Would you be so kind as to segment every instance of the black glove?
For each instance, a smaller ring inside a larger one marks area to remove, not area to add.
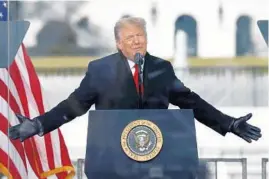
[[[251,125],[246,122],[252,117],[252,115],[251,113],[247,114],[247,115],[234,120],[234,121],[231,127],[231,132],[240,137],[246,141],[250,143],[254,140],[256,141],[262,136],[261,134],[261,130],[257,127]]]
[[[42,130],[42,126],[40,122],[39,122],[37,118],[35,118],[32,120],[31,120],[28,118],[18,114],[16,114],[16,115],[19,120],[21,124],[19,124],[15,126],[9,128],[9,138],[13,139],[14,140],[19,138],[21,142],[22,142],[27,139],[35,135],[40,133]]]

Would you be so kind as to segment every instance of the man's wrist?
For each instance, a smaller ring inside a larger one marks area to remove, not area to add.
[[[234,131],[234,125],[235,119],[232,119],[232,120],[228,128],[228,131],[233,133]]]
[[[42,123],[37,119],[39,118],[34,118],[35,123],[38,131],[37,132],[37,133],[40,137],[44,135],[44,129]]]

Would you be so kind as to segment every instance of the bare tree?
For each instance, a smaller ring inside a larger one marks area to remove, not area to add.
[[[52,18],[58,18],[65,21],[66,22],[70,22],[70,17],[74,14],[75,14],[77,10],[83,6],[88,1],[45,1],[31,2],[26,1],[22,2],[24,10],[24,15],[26,18],[30,18],[37,17],[41,19],[48,20]]]

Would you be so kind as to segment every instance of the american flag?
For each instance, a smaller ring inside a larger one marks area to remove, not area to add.
[[[46,111],[45,106],[46,106],[42,89],[39,80],[26,49],[22,43],[10,67],[4,68],[0,68],[0,172],[7,176],[10,179],[19,179],[54,178],[63,179],[72,178],[75,174],[64,139],[59,129],[47,134],[43,137],[35,136],[27,140],[22,143],[18,140],[10,140],[8,137],[8,127],[19,124],[19,122],[15,115],[15,113],[21,114],[30,118],[36,117],[38,115],[42,114]],[[7,21],[8,3],[0,0],[0,21]]]

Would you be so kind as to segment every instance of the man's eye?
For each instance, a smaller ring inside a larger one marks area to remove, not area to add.
[[[130,40],[134,37],[127,37],[126,40]]]

